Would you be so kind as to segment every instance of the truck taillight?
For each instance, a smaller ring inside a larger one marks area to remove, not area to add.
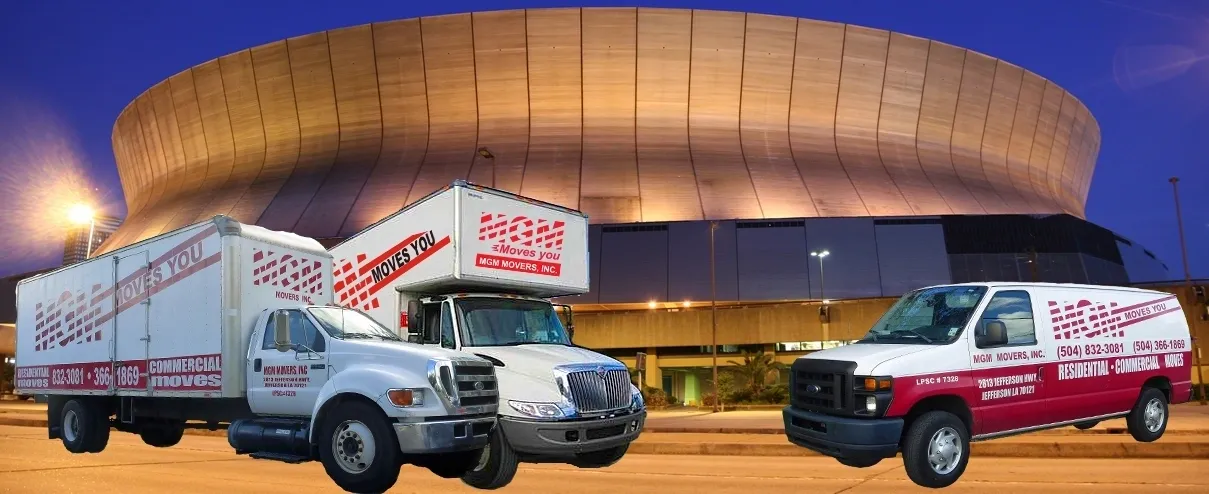
[[[405,311],[400,314],[399,327],[404,329],[408,328],[408,315]]]

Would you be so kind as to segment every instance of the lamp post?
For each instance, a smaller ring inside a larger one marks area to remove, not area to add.
[[[89,231],[86,249],[86,259],[90,258],[95,229],[95,218],[93,210],[89,206],[82,204],[73,205],[68,214],[69,220],[78,225],[82,225],[87,224],[89,227]]]
[[[710,266],[711,288],[711,336],[712,370],[713,404],[712,408],[715,413],[720,410],[720,397],[718,385],[717,338],[716,297],[715,234],[719,224],[715,221],[710,222]]]
[[[1192,297],[1193,289],[1187,255],[1185,238],[1182,223],[1182,218],[1178,190],[1179,177],[1171,177],[1168,181],[1172,184],[1177,226],[1181,249],[1185,281],[1186,295]],[[1198,382],[1201,387],[1199,402],[1202,406],[1207,404],[1206,389],[1200,359],[1200,349],[1195,332],[1193,329],[1190,334],[1192,342],[1193,358],[1197,371]]]
[[[823,259],[831,254],[827,250],[820,251],[813,251],[809,253],[813,257],[817,257],[819,262],[820,276],[820,299],[825,301],[824,290],[824,270]]]

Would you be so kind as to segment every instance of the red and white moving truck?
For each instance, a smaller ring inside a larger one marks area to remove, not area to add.
[[[908,475],[918,485],[935,488],[949,486],[961,476],[969,458],[970,442],[1071,425],[1085,430],[1106,419],[1125,417],[1132,437],[1146,443],[1164,435],[1170,405],[1191,399],[1191,344],[1188,323],[1175,295],[1142,289],[1062,284],[1014,283],[974,283],[923,288],[904,295],[856,344],[817,352],[797,359],[791,369],[791,404],[782,412],[789,441],[833,457],[848,466],[868,467],[901,452]]]
[[[564,325],[549,298],[585,293],[589,290],[588,220],[581,212],[458,181],[386,218],[331,249],[336,261],[335,287],[338,302],[358,308],[416,342],[435,347],[470,352],[495,364],[500,396],[499,424],[476,467],[461,479],[470,486],[492,489],[508,484],[514,476],[518,462],[559,462],[586,468],[606,467],[618,461],[641,431],[646,412],[640,392],[631,383],[627,367],[615,359],[572,344],[572,328]]]
[[[49,395],[48,422],[50,438],[59,438],[72,453],[97,453],[106,448],[111,428],[139,434],[148,445],[166,447],[179,443],[188,421],[200,421],[212,428],[228,422],[228,440],[237,453],[291,462],[319,459],[338,486],[355,492],[381,492],[396,483],[401,463],[417,464],[445,477],[459,477],[477,462],[495,424],[498,399],[494,391],[459,396],[440,383],[446,378],[494,390],[494,370],[490,362],[464,353],[408,343],[361,312],[332,306],[331,254],[313,239],[244,224],[220,216],[19,283],[17,291],[17,392]]]

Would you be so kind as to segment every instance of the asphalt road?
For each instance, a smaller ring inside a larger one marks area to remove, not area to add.
[[[223,438],[188,436],[176,448],[158,449],[143,445],[137,436],[115,432],[106,451],[100,454],[70,455],[58,441],[47,440],[43,429],[0,426],[0,493],[70,493],[93,494],[158,492],[222,494],[257,493],[339,492],[318,463],[294,465],[235,456]],[[670,494],[780,492],[859,493],[926,492],[910,483],[898,461],[886,461],[870,469],[851,469],[825,458],[630,455],[608,470],[583,470],[561,465],[523,466],[513,483],[500,492],[563,492],[615,494],[619,491]],[[946,492],[1061,493],[1209,492],[1209,462],[1192,460],[1026,460],[974,458],[963,479]],[[440,479],[423,470],[407,466],[391,493],[476,492],[457,481]]]

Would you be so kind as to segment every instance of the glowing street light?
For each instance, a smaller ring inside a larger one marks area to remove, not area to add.
[[[86,259],[91,258],[91,250],[94,237],[95,225],[95,216],[92,208],[84,204],[76,204],[69,209],[68,214],[68,219],[75,224],[82,226],[86,223],[89,227],[89,232],[86,249]]]
[[[825,299],[824,294],[824,276],[823,259],[831,254],[828,250],[823,250],[821,251],[814,251],[810,252],[810,256],[817,257],[819,261],[820,271],[820,299]]]

